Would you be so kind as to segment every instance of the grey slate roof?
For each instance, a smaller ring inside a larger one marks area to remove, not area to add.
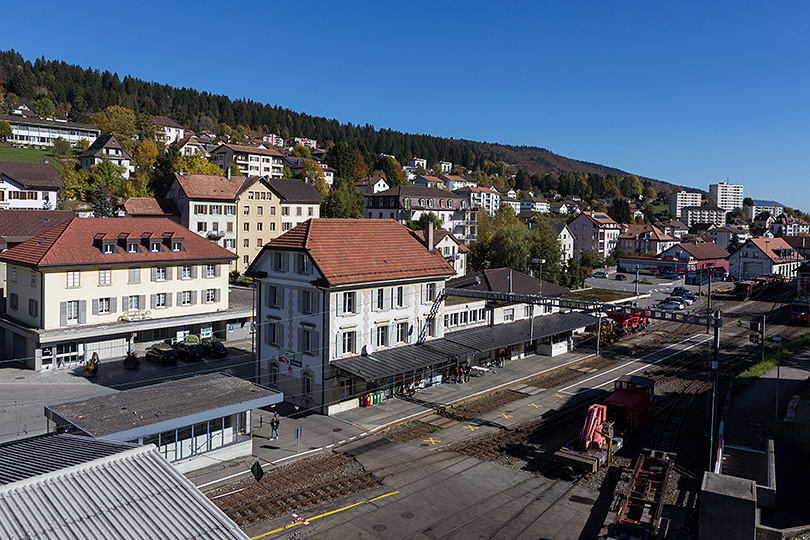
[[[88,157],[111,158],[122,158],[132,160],[132,156],[127,152],[118,140],[112,133],[98,138],[80,155],[80,158]],[[123,153],[119,156],[112,156],[104,153],[103,148],[113,148],[121,150]]]
[[[538,294],[540,289],[540,280],[517,271],[513,271],[508,268],[496,268],[479,271],[447,281],[446,286],[448,288],[508,293],[510,289],[510,279],[511,281],[511,291],[518,294]],[[543,280],[542,287],[542,295],[557,297],[570,291],[565,288]]]
[[[0,539],[59,540],[68,538],[134,540],[162,538],[182,539],[247,540],[247,536],[218,508],[158,453],[154,446],[136,447],[68,435],[48,435],[14,442],[0,447],[4,464],[23,466],[25,461],[51,458],[62,461],[41,470],[20,471],[20,479],[0,486]],[[60,457],[61,451],[67,451],[67,456]]]
[[[192,416],[211,412],[212,417],[225,416],[214,412],[243,405],[242,411],[272,404],[283,400],[282,394],[242,379],[218,373],[177,380],[95,397],[45,407],[45,415],[61,425],[67,422],[87,434],[96,437],[109,437],[134,432],[149,433],[155,431],[149,427]]]
[[[62,178],[59,172],[51,165],[47,163],[7,161],[2,161],[0,164],[0,175],[3,175],[29,189],[43,188],[48,189],[57,189],[64,186]]]
[[[12,125],[22,124],[23,125],[30,125],[68,129],[74,128],[99,133],[99,129],[92,125],[81,123],[57,121],[53,120],[43,119],[36,117],[12,115],[0,115],[0,120],[5,121]]]
[[[377,351],[365,356],[357,356],[333,361],[331,365],[369,382],[476,354],[529,341],[530,335],[530,320],[526,319],[512,323],[468,329],[446,334],[443,338],[427,341],[422,344],[409,345]],[[580,313],[556,313],[534,318],[534,338],[539,339],[590,325],[598,322],[596,317]]]
[[[314,187],[306,181],[293,179],[270,179],[267,183],[280,197],[283,203],[310,203],[314,204],[323,202],[323,199]]]

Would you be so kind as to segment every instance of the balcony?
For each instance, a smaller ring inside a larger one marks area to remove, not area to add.
[[[224,237],[226,233],[223,231],[212,231],[207,233],[207,238],[211,240],[218,240]]]

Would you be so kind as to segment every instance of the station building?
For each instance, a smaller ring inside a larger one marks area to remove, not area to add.
[[[253,452],[252,429],[253,409],[274,405],[283,401],[283,394],[239,378],[219,373],[188,378],[45,407],[49,431],[82,435],[95,438],[144,445],[153,444],[164,458],[184,473],[209,466],[215,462],[249,456]]]

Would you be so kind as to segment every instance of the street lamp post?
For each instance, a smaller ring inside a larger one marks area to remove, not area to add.
[[[782,338],[777,336],[772,338],[772,341],[777,343],[778,348],[777,363],[776,391],[775,400],[775,419],[778,420],[779,418],[779,389],[780,371],[781,349]]]
[[[529,259],[529,255],[527,255],[526,260],[526,272],[528,275],[529,263],[536,264],[540,265],[539,275],[540,273],[538,295],[542,298],[542,264],[546,262],[545,259]],[[530,303],[530,341],[529,343],[530,347],[533,346],[533,327],[534,309],[535,305]]]

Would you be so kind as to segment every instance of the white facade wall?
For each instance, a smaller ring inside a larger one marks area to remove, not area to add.
[[[358,404],[355,396],[363,390],[355,387],[350,379],[340,377],[329,365],[332,360],[416,342],[437,295],[443,286],[443,279],[396,283],[360,284],[331,289],[316,288],[311,282],[322,276],[313,267],[308,255],[289,252],[264,250],[254,265],[254,270],[267,272],[267,277],[260,280],[257,303],[257,343],[260,383],[277,387],[284,392],[287,400],[299,406],[335,411],[341,402],[350,401],[349,408]],[[433,334],[426,339],[442,336],[443,302],[432,324]],[[401,333],[397,325],[404,325]]]
[[[574,236],[567,226],[562,229],[558,235],[558,240],[560,244],[562,260],[565,264],[572,258],[574,257]]]
[[[0,209],[55,209],[57,202],[57,190],[30,190],[9,181],[3,181],[0,184]]]
[[[720,183],[718,184],[710,184],[709,189],[709,204],[722,208],[729,211],[743,206],[744,190],[742,185],[731,184],[727,183]]]
[[[676,218],[681,218],[681,209],[688,206],[701,206],[701,194],[683,191],[673,192],[670,196],[669,209],[670,214]]]
[[[24,144],[46,145],[51,146],[55,144],[57,138],[61,137],[66,140],[74,147],[83,139],[92,144],[98,137],[100,132],[96,130],[59,126],[57,122],[50,126],[29,125],[24,123],[24,120],[16,121],[9,120],[12,130],[12,136],[9,142]]]

